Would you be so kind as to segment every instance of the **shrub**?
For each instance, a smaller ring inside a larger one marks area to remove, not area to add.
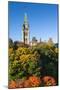
[[[24,82],[24,86],[25,88],[30,87],[31,87],[30,81],[29,80],[25,80]]]
[[[24,86],[24,80],[16,80],[16,87],[19,88],[23,88]]]
[[[15,89],[16,87],[16,82],[12,80],[10,81],[9,82],[8,88],[11,89]]]
[[[41,82],[40,78],[39,78],[35,76],[30,76],[29,79],[29,81],[32,87],[36,87],[40,85],[41,83]]]
[[[45,86],[55,86],[56,84],[56,82],[54,78],[50,76],[44,76],[42,80],[43,80]]]

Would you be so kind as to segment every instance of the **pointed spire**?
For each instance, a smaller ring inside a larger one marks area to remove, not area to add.
[[[24,23],[27,23],[27,13],[25,13],[24,16]]]

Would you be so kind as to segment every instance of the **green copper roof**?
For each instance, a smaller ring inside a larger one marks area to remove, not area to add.
[[[24,18],[24,23],[27,23],[27,13],[25,13]]]

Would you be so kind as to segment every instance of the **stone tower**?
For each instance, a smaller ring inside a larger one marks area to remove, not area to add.
[[[24,44],[29,44],[29,26],[27,18],[27,14],[25,12],[24,19],[23,28],[22,32],[22,36]]]

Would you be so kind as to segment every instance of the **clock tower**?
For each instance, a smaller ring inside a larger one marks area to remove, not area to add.
[[[24,21],[22,29],[22,36],[24,44],[29,44],[29,26],[27,18],[27,14],[25,13],[24,17]]]

